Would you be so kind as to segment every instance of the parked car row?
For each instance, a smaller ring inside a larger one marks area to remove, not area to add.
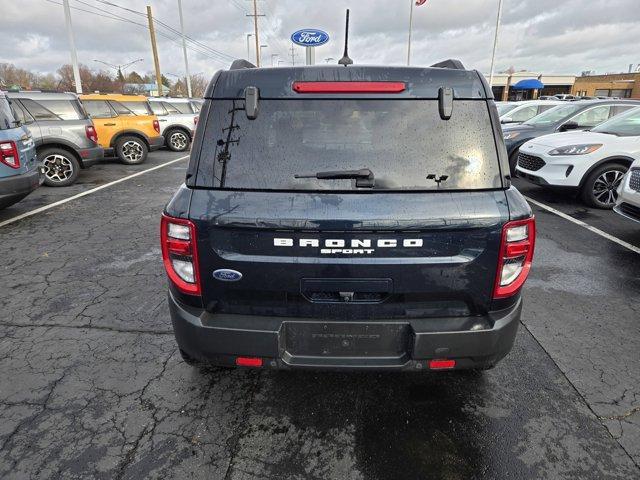
[[[640,204],[636,197],[636,177],[640,175],[637,166],[624,178],[634,161],[640,159],[640,101],[626,100],[579,100],[556,105],[521,123],[510,122],[503,124],[503,134],[509,157],[511,175],[521,177],[542,187],[564,188],[576,191],[583,202],[591,207],[610,209],[620,203],[621,191],[626,188],[627,205],[616,207],[616,211],[628,217],[636,216],[640,221]],[[518,106],[508,109],[502,105],[501,120],[523,106]]]
[[[55,93],[32,91],[0,93],[0,149],[0,209],[17,202],[41,184],[60,187],[73,184],[82,170],[110,156],[115,156],[126,164],[140,164],[146,160],[148,152],[164,147],[179,152],[189,150],[202,102],[194,99],[152,98],[136,95],[102,94],[76,95],[72,93]],[[33,166],[30,159],[30,148],[34,151]]]

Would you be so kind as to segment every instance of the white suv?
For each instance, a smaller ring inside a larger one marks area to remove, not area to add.
[[[637,159],[631,166],[620,185],[618,189],[618,197],[614,211],[619,214],[640,223],[640,159]]]
[[[158,116],[161,132],[165,139],[165,146],[173,151],[182,152],[189,149],[198,120],[198,114],[194,107],[192,100],[185,98],[150,97],[149,102],[154,113]]]
[[[634,158],[640,158],[640,106],[617,116],[587,131],[573,131],[542,136],[527,142],[520,148],[516,169],[519,176],[539,185],[548,186],[579,188],[582,200],[588,205],[599,208],[612,208],[616,203],[618,196],[618,189]]]

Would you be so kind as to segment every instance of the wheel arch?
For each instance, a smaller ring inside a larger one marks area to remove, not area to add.
[[[150,143],[147,135],[140,131],[136,130],[124,130],[113,136],[110,143],[110,148],[115,148],[117,143],[122,137],[129,136],[133,136],[138,138],[142,140],[146,145],[149,150],[150,146]]]
[[[628,167],[630,167],[634,160],[633,158],[628,156],[622,155],[614,155],[600,160],[590,167],[585,173],[580,181],[579,188],[582,189],[586,181],[593,171],[605,164],[610,163],[620,163]]]
[[[56,148],[67,151],[69,153],[78,161],[82,169],[86,168],[84,164],[83,160],[76,150],[72,145],[62,141],[47,141],[45,140],[36,146],[36,151],[37,153],[45,149],[50,148]]]

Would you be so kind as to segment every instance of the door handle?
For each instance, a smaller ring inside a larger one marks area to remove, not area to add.
[[[116,126],[116,123],[105,123],[104,126]]]
[[[158,121],[163,122],[167,122],[167,120],[165,119],[161,119]]]

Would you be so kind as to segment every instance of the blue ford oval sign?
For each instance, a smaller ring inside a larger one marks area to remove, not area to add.
[[[313,29],[303,29],[299,30],[292,34],[291,38],[292,42],[298,45],[308,47],[314,47],[322,45],[329,41],[329,35],[325,32],[321,30]]]
[[[232,282],[240,280],[242,278],[242,274],[237,271],[229,269],[219,269],[213,272],[213,277],[218,280],[223,281]]]

